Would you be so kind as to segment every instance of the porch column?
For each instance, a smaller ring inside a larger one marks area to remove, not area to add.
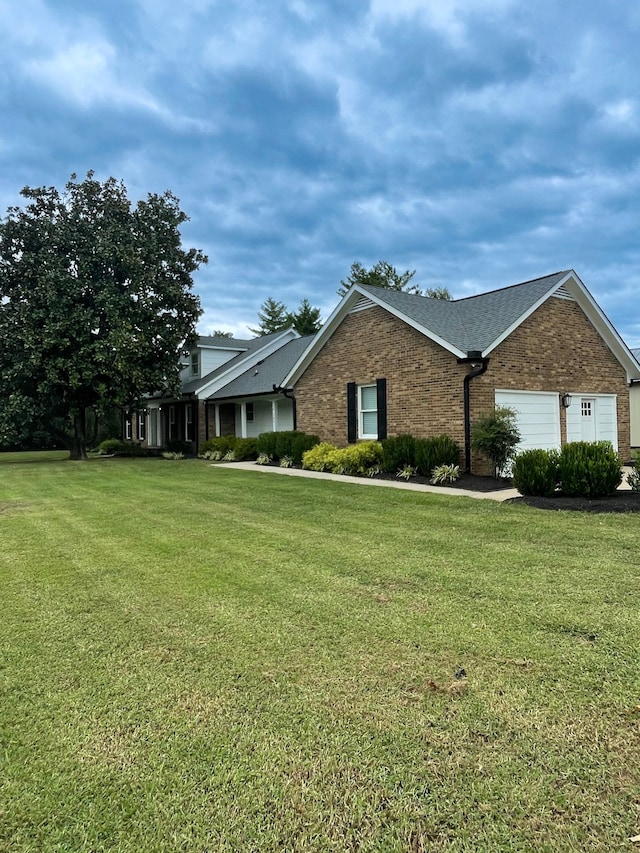
[[[214,405],[215,433],[215,436],[218,437],[221,435],[220,416],[220,406],[217,402]]]
[[[271,403],[272,417],[272,431],[277,433],[278,429],[278,401],[274,399]]]
[[[240,405],[241,425],[241,438],[247,438],[247,420],[246,403],[242,402]]]

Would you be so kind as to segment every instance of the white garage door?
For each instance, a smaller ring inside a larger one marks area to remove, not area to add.
[[[559,449],[561,444],[560,433],[560,404],[558,392],[535,392],[496,390],[495,395],[495,405],[508,407],[516,411],[517,415],[516,419],[521,438],[518,450],[524,450],[537,448],[548,449]]]

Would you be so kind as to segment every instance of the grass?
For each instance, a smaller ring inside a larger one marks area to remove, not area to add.
[[[399,851],[622,851],[638,847],[628,840],[640,832],[640,679],[638,674],[640,571],[637,517],[550,513],[485,501],[233,471],[199,461],[105,460],[27,464],[4,460],[0,472],[0,851]]]

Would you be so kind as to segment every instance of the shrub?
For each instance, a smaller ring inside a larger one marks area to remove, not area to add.
[[[402,434],[397,436],[387,438],[382,440],[382,464],[385,471],[394,472],[406,465],[415,466],[415,439],[410,434]]]
[[[512,473],[513,485],[522,495],[551,497],[555,493],[559,480],[559,463],[560,453],[555,450],[531,449],[522,452],[516,456]]]
[[[211,438],[201,444],[199,450],[199,455],[208,458],[206,453],[220,453],[220,458],[226,454],[230,449],[234,448],[237,441],[236,437],[232,435],[220,436]]]
[[[332,470],[329,466],[329,461],[331,454],[337,450],[337,447],[327,442],[321,442],[303,454],[302,461],[303,468],[315,471],[323,471]]]
[[[452,466],[458,465],[460,460],[460,449],[456,442],[447,435],[443,434],[436,437],[423,439],[415,439],[415,465],[422,476],[431,476],[434,468],[445,465]]]
[[[257,438],[238,438],[233,446],[233,450],[235,457],[235,461],[255,460],[258,454],[257,447]]]
[[[267,465],[271,464],[272,460],[272,455],[262,452],[260,452],[256,459],[256,464],[261,465]]]
[[[559,477],[561,492],[566,495],[590,498],[607,496],[616,490],[622,480],[622,471],[620,459],[609,441],[594,442],[574,442],[564,445],[560,454],[559,465]]]
[[[633,457],[632,462],[632,470],[627,475],[627,482],[633,492],[637,493],[640,492],[640,455],[637,451],[632,454]]]
[[[153,455],[153,451],[151,451],[134,442],[121,442],[121,446],[117,451],[117,456],[133,457],[131,458],[140,457],[145,457]]]
[[[294,466],[294,462],[291,456],[284,455],[280,459],[279,463],[279,467],[284,468],[290,468]]]
[[[162,452],[162,458],[174,461],[178,461],[184,459],[184,454],[179,452],[167,451]]]
[[[460,470],[459,465],[447,464],[441,464],[433,469],[431,475],[431,483],[436,485],[443,484],[450,484],[458,480],[460,475]]]
[[[117,453],[120,451],[124,443],[120,439],[114,438],[108,438],[101,442],[98,447],[98,452],[102,455]]]
[[[471,445],[473,450],[483,453],[493,465],[494,473],[498,476],[504,476],[515,454],[516,447],[520,440],[520,434],[516,424],[516,412],[512,409],[505,407],[496,407],[495,409],[480,416],[474,425]]]
[[[260,434],[257,439],[257,452],[269,454],[273,459],[280,459],[284,456],[290,456],[296,464],[301,464],[304,453],[319,444],[320,440],[318,436],[293,430],[267,433]]]

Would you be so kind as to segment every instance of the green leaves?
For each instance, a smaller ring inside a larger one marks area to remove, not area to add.
[[[49,422],[53,410],[67,419],[67,431],[77,437],[72,413],[90,408],[102,410],[136,401],[163,386],[177,387],[179,379],[178,349],[195,334],[195,325],[201,312],[198,297],[192,293],[192,274],[208,258],[198,249],[182,249],[179,227],[187,219],[173,194],[150,195],[132,207],[123,183],[113,178],[98,182],[90,171],[81,183],[73,175],[61,193],[55,187],[26,188],[21,192],[28,204],[12,208],[0,223],[0,331],[4,344],[0,357],[0,396],[5,400],[12,394],[30,401],[31,427]],[[9,430],[27,437],[29,430],[18,429],[10,406],[0,410],[0,435]]]

